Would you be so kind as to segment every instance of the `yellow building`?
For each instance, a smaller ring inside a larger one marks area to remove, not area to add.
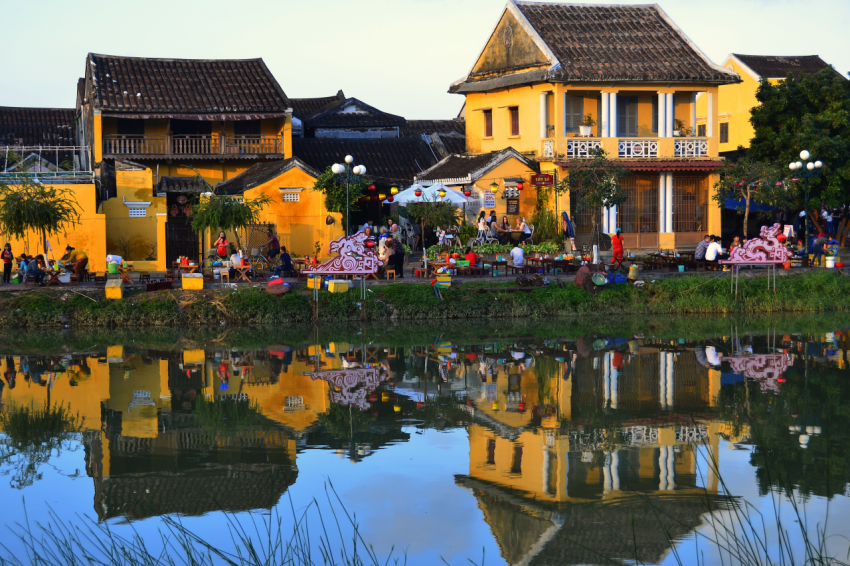
[[[509,1],[469,74],[451,85],[450,92],[465,95],[467,153],[480,154],[511,148],[538,161],[540,171],[564,179],[572,165],[600,148],[632,173],[623,184],[629,199],[617,209],[595,211],[579,210],[573,196],[569,208],[578,233],[578,243],[589,236],[592,213],[605,233],[621,227],[627,248],[694,246],[706,232],[720,232],[720,211],[711,203],[710,194],[719,168],[716,106],[719,86],[741,81],[736,73],[711,62],[657,5],[633,6],[601,6]],[[700,92],[712,101],[709,124],[704,136],[696,136],[696,97]]]
[[[771,84],[777,84],[787,78],[789,73],[796,75],[816,73],[831,66],[816,55],[806,56],[772,56],[729,54],[723,62],[723,67],[738,74],[742,80],[738,83],[719,86],[718,115],[718,135],[719,151],[721,155],[736,151],[740,147],[748,149],[755,130],[750,122],[752,108],[758,105],[756,94],[761,80],[765,79]],[[697,99],[697,127],[698,133],[707,129],[707,97],[700,95]]]

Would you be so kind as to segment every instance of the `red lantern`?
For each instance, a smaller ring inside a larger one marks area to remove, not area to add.
[[[467,197],[471,196],[472,193],[471,192],[469,189],[465,189],[464,191],[464,195]]]
[[[366,240],[365,244],[367,248],[371,249],[375,247],[376,244],[375,241],[370,239],[371,240]]]
[[[780,383],[785,383],[786,381],[787,380],[783,377],[781,376],[777,378],[777,381]]]
[[[369,191],[375,191],[376,189],[375,185],[374,184],[370,184],[368,188]]]
[[[379,399],[378,398],[377,394],[373,393],[368,396],[368,400],[371,402],[375,402]]]
[[[392,203],[394,201],[394,197],[391,195],[386,198],[387,202]]]
[[[521,413],[522,412],[525,410],[525,403],[523,402],[519,402],[518,405],[518,409]]]
[[[378,200],[378,196],[373,194],[371,197],[372,202],[373,201],[377,201]]]
[[[422,193],[422,192],[420,189],[416,189],[414,192],[414,193],[416,197],[421,197]]]
[[[518,182],[516,185],[517,190],[522,191],[524,188],[524,186],[522,182]]]

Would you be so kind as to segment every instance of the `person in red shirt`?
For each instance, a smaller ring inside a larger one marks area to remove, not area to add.
[[[224,231],[221,231],[218,238],[213,245],[217,250],[218,257],[222,259],[227,258],[228,252],[228,248],[229,242],[228,242]]]
[[[471,247],[467,247],[465,254],[465,260],[469,261],[470,265],[474,266],[478,264],[478,257],[476,253],[472,251]]]
[[[618,260],[622,261],[623,257],[623,242],[624,240],[621,234],[621,229],[617,227],[615,234],[611,237],[612,247],[612,265]]]
[[[11,283],[12,263],[14,259],[14,256],[11,250],[11,245],[8,243],[6,243],[0,256],[3,262],[3,283],[7,284]]]

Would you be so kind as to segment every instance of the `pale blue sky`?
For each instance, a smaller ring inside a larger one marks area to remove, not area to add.
[[[486,41],[505,4],[504,0],[333,0],[258,2],[159,0],[125,2],[118,0],[103,4],[65,0],[0,1],[5,58],[0,73],[0,106],[73,107],[75,100],[75,83],[83,71],[87,52],[119,55],[184,58],[263,58],[289,97],[329,96],[339,89],[382,110],[414,119],[455,117],[463,101],[460,96],[447,94],[448,84],[466,74]],[[780,55],[819,55],[846,75],[850,68],[847,32],[850,27],[850,2],[843,0],[714,0],[710,3],[693,0],[664,0],[659,4],[707,55],[719,64],[729,52]]]

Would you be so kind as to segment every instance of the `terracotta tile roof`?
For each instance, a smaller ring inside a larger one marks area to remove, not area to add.
[[[24,108],[20,107],[0,107],[0,145],[22,144],[17,140],[23,140],[22,145],[62,145],[69,146],[76,145],[76,129],[74,119],[75,109]]]
[[[304,127],[313,128],[346,128],[369,127],[403,127],[406,122],[403,117],[387,113],[370,106],[355,98],[349,98],[338,102],[307,119]]]
[[[342,162],[346,155],[353,155],[355,164],[366,166],[367,171],[366,176],[379,182],[398,183],[413,180],[414,176],[431,166],[436,161],[426,143],[419,138],[379,139],[369,139],[293,138],[293,154],[318,171],[323,171],[332,164]]]
[[[93,80],[94,106],[103,111],[123,113],[282,113],[289,107],[289,101],[274,77],[261,59],[235,60],[201,60],[142,58],[101,55],[90,53],[87,59],[87,80]]]
[[[216,192],[222,194],[242,194],[247,190],[272,180],[296,166],[316,179],[322,173],[296,157],[285,160],[255,164],[247,170],[232,178],[216,185]]]
[[[401,131],[401,136],[406,137],[420,134],[447,133],[455,132],[460,134],[465,135],[465,121],[462,119],[453,119],[451,120],[407,120],[405,125]]]
[[[450,155],[429,169],[417,175],[417,180],[435,181],[440,180],[468,178],[473,181],[482,176],[488,171],[509,159],[514,158],[525,164],[529,169],[538,170],[538,165],[512,148],[508,148],[500,151],[477,155]]]
[[[345,95],[341,89],[335,96],[311,98],[291,98],[289,99],[294,115],[303,120],[319,112],[332,105],[334,105],[340,101],[345,100]]]
[[[804,56],[767,56],[736,54],[731,55],[738,59],[761,77],[768,78],[786,78],[789,73],[800,74],[798,73],[813,74],[831,66],[816,55]]]
[[[723,161],[707,160],[681,160],[677,161],[671,160],[652,160],[638,161],[620,160],[618,159],[614,161],[619,165],[631,171],[660,172],[691,171],[713,171],[719,168],[723,165]],[[558,162],[557,165],[566,168],[581,162],[579,161],[569,161],[565,162]]]
[[[509,0],[507,10],[514,14],[521,23],[525,20],[544,43],[544,54],[549,60],[547,69],[480,77],[469,76],[451,86],[450,92],[466,92],[504,87],[516,84],[557,81],[624,82],[632,81],[687,82],[722,84],[740,82],[737,74],[713,63],[703,54],[657,5],[599,5]]]

